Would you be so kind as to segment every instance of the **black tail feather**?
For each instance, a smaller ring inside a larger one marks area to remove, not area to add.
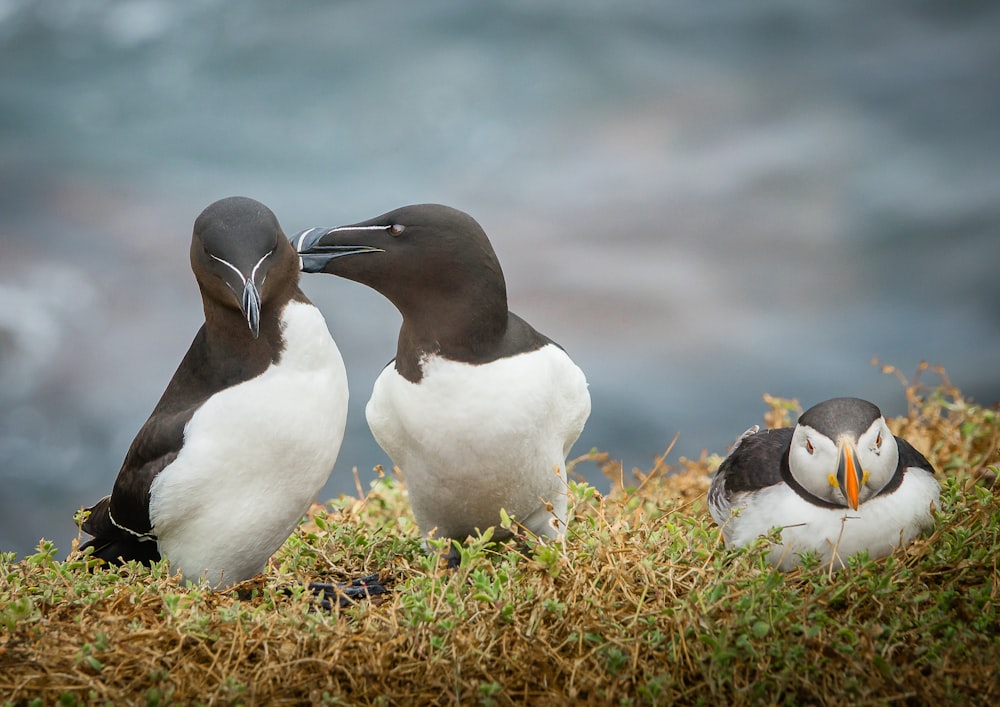
[[[78,549],[82,551],[90,547],[94,548],[92,557],[101,559],[111,564],[120,565],[125,562],[134,560],[149,565],[161,559],[156,541],[141,541],[137,538],[124,534],[114,537],[95,537],[82,544]]]

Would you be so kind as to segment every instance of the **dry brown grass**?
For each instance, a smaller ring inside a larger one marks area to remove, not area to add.
[[[178,584],[162,567],[87,572],[82,558],[58,561],[50,544],[17,563],[9,554],[0,561],[0,696],[15,703],[216,704],[459,704],[888,703],[996,704],[1000,698],[1000,582],[996,567],[1000,544],[1000,496],[983,482],[982,471],[1000,462],[998,410],[980,407],[963,398],[941,373],[941,384],[931,388],[906,380],[910,412],[889,424],[926,453],[940,471],[946,507],[932,536],[888,559],[856,562],[837,574],[814,564],[782,576],[766,567],[759,549],[726,551],[705,511],[704,494],[720,456],[666,463],[666,453],[649,472],[626,474],[606,455],[588,454],[577,463],[599,463],[615,483],[605,498],[584,483],[571,483],[576,515],[563,545],[494,546],[475,540],[463,551],[460,568],[450,571],[422,552],[401,481],[390,475],[362,498],[343,498],[315,511],[272,562],[271,573],[242,587],[254,594],[248,601]],[[333,615],[315,609],[307,595],[286,596],[277,588],[304,579],[341,579],[380,570],[394,592]],[[798,403],[770,398],[769,424],[788,422]]]

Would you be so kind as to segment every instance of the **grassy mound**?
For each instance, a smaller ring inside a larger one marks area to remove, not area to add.
[[[506,704],[840,703],[997,704],[1000,699],[1000,484],[992,484],[1000,457],[1000,412],[965,400],[941,372],[941,383],[931,389],[905,379],[910,411],[889,425],[925,453],[938,469],[944,507],[933,534],[881,561],[858,558],[840,573],[814,563],[782,575],[763,564],[761,549],[726,551],[707,513],[704,494],[720,456],[666,463],[628,479],[605,455],[593,453],[579,459],[599,463],[613,479],[613,491],[605,497],[585,483],[570,483],[574,513],[565,543],[492,545],[484,537],[463,549],[460,568],[449,571],[423,552],[400,478],[383,477],[364,498],[342,498],[315,510],[273,560],[268,574],[240,587],[248,599],[178,584],[162,566],[88,572],[85,557],[56,560],[53,545],[42,540],[35,554],[15,563],[13,555],[0,555],[0,700],[29,704],[119,703]],[[394,591],[333,614],[317,610],[306,593],[285,594],[279,588],[304,580],[341,580],[380,570]],[[787,424],[798,403],[770,398],[765,424]]]

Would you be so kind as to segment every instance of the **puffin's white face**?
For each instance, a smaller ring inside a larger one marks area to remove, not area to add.
[[[835,440],[807,425],[798,424],[794,430],[789,453],[789,469],[796,481],[809,492],[827,502],[850,507],[855,509],[886,486],[894,474],[898,463],[898,447],[883,418],[879,418],[854,441],[852,434],[842,434]]]

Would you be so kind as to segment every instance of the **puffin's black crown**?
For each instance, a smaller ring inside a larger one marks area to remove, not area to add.
[[[847,432],[857,438],[882,416],[880,409],[874,404],[862,399],[850,397],[828,399],[805,411],[798,420],[798,424],[808,426],[834,439]]]

